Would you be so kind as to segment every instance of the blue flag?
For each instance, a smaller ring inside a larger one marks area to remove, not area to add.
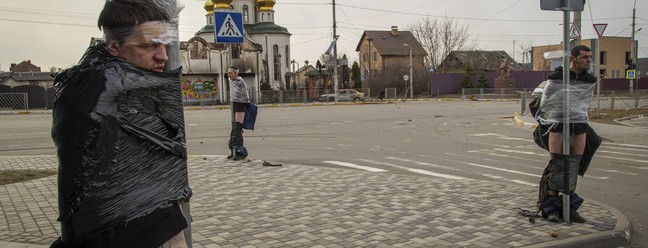
[[[332,51],[340,35],[339,35],[335,36],[335,37],[325,53],[327,55],[329,55]]]

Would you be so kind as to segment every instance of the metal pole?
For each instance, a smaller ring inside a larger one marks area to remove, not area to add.
[[[600,42],[601,36],[599,36],[598,40],[597,38],[596,49],[597,53],[596,54],[596,67],[595,71],[596,75],[597,92],[596,96],[597,102],[596,115],[598,119],[600,116],[600,86],[601,88],[600,81]]]
[[[634,50],[636,49],[635,42],[635,33],[636,33],[635,29],[636,9],[635,10],[636,4],[636,0],[635,0],[633,10],[632,32],[632,37],[631,42],[632,46],[631,52],[633,60],[634,61],[632,61],[635,66],[634,68],[635,72],[635,77],[637,76],[636,69],[636,65],[638,65],[637,56],[637,51]],[[635,94],[635,108],[638,108],[639,98],[638,99],[639,93],[639,80],[637,77],[635,89],[636,87]]]
[[[634,42],[635,38],[635,16],[636,10],[633,6],[632,30],[631,37],[631,57],[632,63],[637,64],[636,57]],[[629,87],[630,92],[632,92],[632,88],[634,80],[630,79],[630,83]],[[635,8],[636,6],[636,0],[635,1]]]
[[[335,102],[339,101],[338,100],[338,76],[337,49],[337,41],[335,41],[333,51],[333,67],[334,65],[333,72],[333,82],[334,86]],[[332,0],[333,20],[333,38],[335,39],[336,35],[337,37],[336,30],[336,10],[335,12],[336,5],[335,0]]]
[[[409,72],[410,76],[409,79],[410,86],[409,84],[410,92],[410,98],[413,99],[413,72],[412,55],[412,46],[409,46],[409,66],[410,64]]]
[[[563,31],[563,43],[564,47],[563,62],[563,79],[564,83],[563,87],[565,94],[564,94],[563,117],[563,145],[562,149],[563,157],[563,161],[565,181],[565,190],[563,193],[563,219],[565,223],[571,223],[569,215],[570,213],[570,202],[569,185],[568,181],[569,177],[569,163],[568,156],[570,152],[569,105],[569,96],[568,92],[570,81],[570,67],[569,69],[570,61],[570,24],[571,4],[571,0],[564,0],[565,5],[563,11],[564,18]]]
[[[179,24],[179,16],[175,15],[171,21],[171,24],[174,29],[176,39],[169,43],[166,47],[168,59],[165,65],[165,71],[172,71],[176,70],[181,67],[180,59],[179,44],[179,34],[178,30]],[[181,206],[183,214],[187,217],[188,227],[184,231],[185,238],[187,245],[187,247],[192,248],[192,239],[191,224],[192,220],[190,208],[190,204],[187,200],[187,202],[183,202]],[[170,10],[174,12],[174,14],[178,14],[183,9],[176,9],[180,7],[176,1],[168,1],[169,6],[165,6],[165,10]],[[182,115],[182,119],[184,119],[184,113],[179,113]]]
[[[232,89],[231,80],[230,81],[229,86],[230,97],[229,97],[231,113],[231,117],[232,123],[235,122],[235,118],[234,103],[232,97],[231,98],[232,93]],[[227,60],[228,64],[228,68],[227,71],[229,71],[229,67],[232,66],[232,44],[228,44],[228,56]],[[234,146],[232,146],[232,155],[235,155],[236,153],[236,147]],[[228,74],[228,78],[229,80],[229,76]]]

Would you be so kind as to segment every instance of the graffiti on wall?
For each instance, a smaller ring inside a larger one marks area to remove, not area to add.
[[[182,82],[182,91],[183,97],[187,100],[209,99],[214,98],[218,96],[218,88],[214,81],[203,80],[199,78],[195,79],[184,79]]]

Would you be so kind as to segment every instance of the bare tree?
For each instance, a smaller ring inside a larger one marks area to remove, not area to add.
[[[418,40],[426,51],[427,55],[424,60],[427,66],[433,66],[436,68],[451,51],[460,50],[470,47],[475,47],[467,42],[471,35],[468,31],[468,26],[464,25],[460,25],[457,21],[451,18],[431,19],[429,16],[410,26],[409,29]]]
[[[533,47],[533,42],[531,41],[527,41],[529,42],[525,42],[521,43],[518,47],[522,50],[522,63],[530,63],[530,52],[532,51]]]

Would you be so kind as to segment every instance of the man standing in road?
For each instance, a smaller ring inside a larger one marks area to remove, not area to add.
[[[559,192],[571,194],[570,210],[570,220],[579,223],[587,221],[576,211],[584,200],[574,193],[576,187],[577,175],[584,173],[579,167],[579,163],[584,152],[586,143],[586,134],[588,127],[588,110],[596,80],[594,76],[588,73],[592,59],[592,52],[587,46],[579,45],[572,48],[570,54],[569,74],[570,80],[567,90],[565,90],[563,78],[563,68],[559,67],[548,78],[548,82],[544,90],[540,106],[539,122],[543,125],[548,126],[549,130],[548,148],[551,156],[549,163],[543,174],[540,184],[538,207],[542,210],[542,214],[550,221],[555,222],[559,221],[561,217],[562,201]],[[564,114],[568,114],[569,122],[570,151],[568,156],[563,154],[563,118]],[[570,100],[568,113],[564,113],[564,94],[569,94]],[[568,162],[568,172],[565,171],[564,162]],[[569,177],[566,183],[565,176],[567,172]],[[570,191],[564,192],[568,185]]]
[[[61,236],[51,247],[187,247],[183,231],[189,224],[180,206],[192,196],[188,181],[184,123],[180,84],[181,68],[165,72],[165,65],[168,59],[165,45],[177,38],[177,30],[170,19],[177,16],[178,9],[169,7],[161,1],[141,0],[107,0],[98,20],[98,26],[104,32],[105,40],[89,47],[78,65],[56,76],[55,83],[57,90],[53,114],[52,137],[56,145],[59,165],[58,182],[59,220],[61,224]]]

